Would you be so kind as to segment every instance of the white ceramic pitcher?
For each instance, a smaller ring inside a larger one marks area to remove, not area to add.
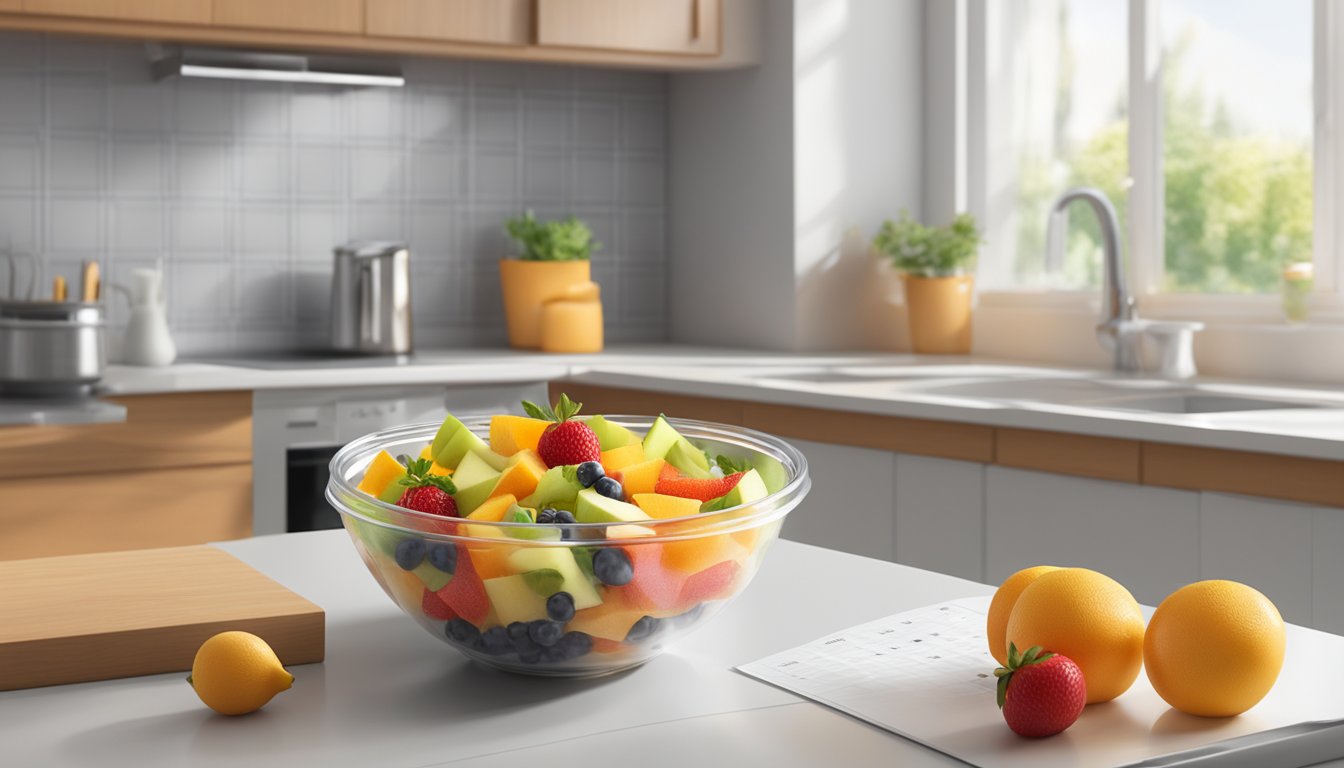
[[[125,363],[132,365],[151,366],[161,366],[171,364],[176,357],[177,352],[168,327],[166,312],[166,304],[162,288],[163,272],[157,269],[140,268],[132,271],[131,297],[131,313],[124,340],[122,355]]]

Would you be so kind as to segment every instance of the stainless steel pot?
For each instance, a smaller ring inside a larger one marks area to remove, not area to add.
[[[88,394],[102,376],[106,359],[104,310],[100,304],[81,302],[38,302],[0,301],[0,394],[30,396],[75,396]]]
[[[409,260],[409,248],[402,242],[353,242],[335,249],[331,312],[331,344],[336,350],[372,354],[409,354],[412,350]]]

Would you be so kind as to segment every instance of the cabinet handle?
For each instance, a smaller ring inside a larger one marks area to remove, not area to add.
[[[699,41],[702,36],[702,21],[703,15],[702,4],[703,0],[692,0],[692,14],[691,37],[691,41]]]

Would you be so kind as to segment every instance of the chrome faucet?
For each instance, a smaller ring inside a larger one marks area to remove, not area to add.
[[[1058,263],[1062,255],[1064,235],[1067,228],[1067,209],[1074,201],[1085,201],[1091,206],[1099,222],[1102,240],[1104,276],[1102,318],[1096,329],[1098,340],[1105,349],[1112,351],[1114,358],[1113,369],[1118,372],[1136,372],[1140,370],[1140,340],[1143,325],[1138,321],[1136,303],[1126,288],[1119,237],[1118,217],[1112,204],[1103,192],[1095,188],[1077,187],[1068,190],[1055,201],[1048,224],[1047,239],[1048,247],[1047,262]]]

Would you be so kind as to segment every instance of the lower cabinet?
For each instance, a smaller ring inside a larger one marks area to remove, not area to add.
[[[900,563],[976,581],[984,581],[984,527],[983,507],[985,466],[977,463],[902,454],[895,454],[895,560]]]
[[[1323,508],[1316,511],[1313,521],[1312,561],[1313,573],[1312,587],[1313,609],[1313,626],[1324,631],[1344,635],[1344,509]]]
[[[893,512],[895,485],[895,455],[889,452],[795,439],[790,441],[806,456],[813,485],[809,496],[786,519],[781,535],[788,539],[886,560],[894,559],[895,519]]]
[[[1328,513],[1332,510],[1295,503],[1202,492],[1200,507],[1200,578],[1205,579],[1228,579],[1252,585],[1273,601],[1287,622],[1313,625],[1313,527],[1318,513]]]
[[[250,536],[252,527],[252,501],[251,464],[242,464],[138,471],[133,473],[72,474],[62,478],[42,477],[4,480],[0,493],[4,500],[0,507],[0,560],[205,543]]]
[[[991,466],[986,469],[985,526],[987,582],[997,583],[1021,568],[1039,564],[1088,567],[1106,573],[1126,586],[1141,603],[1153,604],[1177,588],[1200,578],[1200,499],[1197,493]]]

